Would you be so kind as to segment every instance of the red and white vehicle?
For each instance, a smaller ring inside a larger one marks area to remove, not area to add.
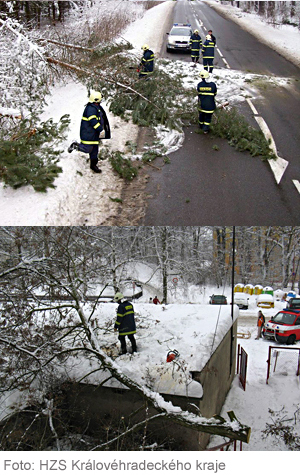
[[[300,340],[300,311],[292,309],[284,309],[278,313],[268,321],[263,329],[263,337],[274,340],[281,343],[293,344],[296,340]]]

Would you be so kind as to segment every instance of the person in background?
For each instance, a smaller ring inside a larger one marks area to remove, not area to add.
[[[256,340],[260,339],[262,335],[261,335],[263,327],[264,327],[265,323],[265,318],[261,310],[260,309],[258,313],[257,326],[257,337],[255,338]]]
[[[214,49],[215,45],[210,35],[207,35],[202,47],[203,61],[203,68],[209,72],[210,73],[212,73],[214,68],[213,64],[214,58]]]
[[[155,296],[153,300],[153,302],[155,305],[160,304],[160,302],[157,296]]]
[[[212,43],[213,41],[215,46],[216,44],[216,37],[212,34],[212,30],[208,30],[208,35],[212,36],[211,37]]]
[[[144,50],[143,56],[140,63],[139,72],[139,78],[146,78],[153,74],[154,68],[154,55],[153,51],[150,50],[148,45],[145,43],[142,47],[143,52]]]
[[[191,56],[192,62],[194,63],[193,66],[196,67],[196,63],[200,62],[199,61],[200,52],[202,45],[202,41],[198,31],[196,28],[190,38]]]
[[[118,303],[117,314],[117,318],[115,322],[114,329],[115,333],[118,330],[119,334],[118,338],[121,344],[121,354],[127,354],[126,340],[126,336],[128,337],[131,343],[132,347],[132,354],[137,352],[137,348],[136,341],[134,335],[136,332],[136,327],[134,315],[134,309],[132,304],[128,300],[122,301],[124,298],[123,293],[117,292],[114,297],[114,301]]]

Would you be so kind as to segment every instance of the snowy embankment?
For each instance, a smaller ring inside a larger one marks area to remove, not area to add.
[[[45,194],[37,193],[30,187],[24,187],[17,190],[6,188],[0,183],[0,221],[2,225],[17,225],[21,226],[36,225],[108,225],[117,222],[117,214],[118,204],[111,200],[120,199],[122,187],[124,183],[112,170],[111,165],[106,161],[100,162],[101,174],[96,176],[89,170],[88,155],[75,152],[70,155],[67,151],[68,146],[73,139],[79,140],[79,131],[82,112],[87,101],[87,91],[85,86],[76,82],[68,82],[54,87],[51,92],[51,96],[46,98],[47,105],[42,119],[47,119],[51,117],[56,121],[65,114],[70,114],[71,122],[67,141],[63,142],[60,148],[66,150],[61,156],[60,166],[64,169],[62,173],[55,182],[56,188],[48,190]],[[142,57],[141,46],[148,41],[158,57],[165,32],[165,25],[174,6],[174,2],[167,1],[146,11],[143,17],[132,23],[121,36],[132,43],[136,50],[132,51],[139,57]],[[102,145],[113,150],[125,150],[127,141],[137,142],[138,127],[123,121],[109,113],[109,119],[113,138]],[[107,110],[104,97],[103,106]]]
[[[208,4],[214,8],[218,12],[225,16],[239,25],[243,29],[247,31],[258,39],[260,42],[265,44],[279,53],[291,62],[300,67],[299,30],[291,25],[277,25],[274,27],[271,23],[269,24],[255,13],[248,13],[243,11],[239,8],[227,4],[223,5],[218,2],[209,0],[203,0]]]

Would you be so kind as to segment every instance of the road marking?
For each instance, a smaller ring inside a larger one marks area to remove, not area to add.
[[[284,173],[289,163],[288,161],[278,156],[277,151],[276,145],[270,130],[265,121],[259,114],[252,102],[248,97],[246,100],[254,115],[254,117],[258,124],[266,139],[269,143],[271,149],[277,158],[268,160],[268,162],[276,180],[277,184],[279,184]],[[215,48],[218,52],[225,65],[229,69],[231,69],[228,63],[218,47]],[[300,185],[297,180],[293,180],[294,183],[299,192]],[[203,25],[203,30],[207,30],[206,29]]]
[[[300,182],[297,180],[292,180],[295,186],[299,193],[300,195]]]
[[[250,107],[254,115],[258,115],[258,111],[257,111],[252,102],[248,97],[246,100]]]
[[[284,173],[289,163],[288,161],[278,156],[276,145],[270,130],[264,119],[260,116],[259,116],[257,111],[250,99],[246,99],[246,100],[252,111],[254,115],[254,117],[258,124],[266,139],[269,143],[270,148],[276,156],[276,160],[272,159],[268,160],[268,162],[276,180],[277,184],[279,184]]]

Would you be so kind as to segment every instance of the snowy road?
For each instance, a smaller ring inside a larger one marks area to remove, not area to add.
[[[300,205],[300,195],[294,181],[300,178],[299,154],[300,138],[298,133],[299,123],[299,108],[300,88],[295,80],[289,88],[276,88],[262,85],[260,96],[240,105],[240,109],[254,127],[259,128],[273,140],[274,148],[280,158],[270,167],[244,153],[238,153],[221,140],[199,136],[195,129],[187,129],[185,134],[186,138],[182,148],[170,156],[172,165],[162,166],[162,171],[151,170],[146,192],[149,197],[145,218],[139,223],[146,225],[190,225],[219,222],[225,224],[229,222],[243,225],[255,222],[264,225],[278,224],[297,225],[299,221]],[[213,77],[219,87],[218,67],[277,76],[287,76],[298,80],[300,76],[300,68],[262,42],[260,33],[257,38],[226,16],[219,15],[217,7],[211,8],[203,2],[189,2],[181,0],[177,2],[174,12],[174,22],[188,22],[199,29],[202,39],[211,27],[217,38],[218,51],[215,62],[216,67]],[[189,55],[179,53],[179,58],[184,61],[190,61]],[[173,59],[176,54],[164,53],[164,45],[162,54]]]

